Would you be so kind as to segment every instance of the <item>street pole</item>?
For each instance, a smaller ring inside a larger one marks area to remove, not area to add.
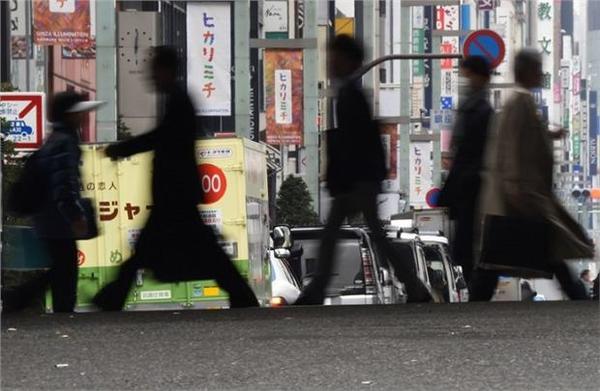
[[[399,142],[400,146],[399,165],[399,186],[401,195],[404,194],[404,198],[406,205],[410,205],[410,120],[400,126]],[[400,83],[401,87],[400,96],[400,115],[404,117],[410,118],[411,114],[410,105],[411,66],[410,61],[402,61],[400,65]],[[408,59],[406,54],[411,52],[412,48],[410,37],[412,36],[411,31],[411,8],[405,5],[403,0],[401,11],[401,34],[400,51],[406,55],[387,56],[391,59]]]
[[[234,5],[234,76],[235,108],[235,130],[236,136],[241,138],[248,137],[250,131],[250,29],[250,5],[249,0],[235,0]]]
[[[304,96],[303,104],[304,108],[304,136],[305,160],[299,163],[305,165],[305,175],[304,179],[307,185],[317,214],[320,210],[319,161],[319,136],[317,127],[318,107],[318,88],[317,84],[318,76],[318,50],[316,45],[304,48],[303,56],[304,68],[303,88]],[[305,0],[305,9],[303,35],[303,39],[317,39],[317,7],[316,0]]]
[[[115,1],[98,1],[96,4],[96,76],[96,98],[107,103],[97,111],[96,117],[97,119],[97,133],[96,138],[98,142],[112,142],[117,140],[117,98],[116,93],[117,89],[116,44],[116,12]]]

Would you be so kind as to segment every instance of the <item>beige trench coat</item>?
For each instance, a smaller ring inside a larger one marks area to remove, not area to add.
[[[584,231],[562,206],[553,193],[553,164],[552,141],[548,130],[538,115],[534,99],[529,90],[517,89],[506,104],[502,112],[496,116],[492,128],[486,154],[486,166],[483,173],[483,183],[480,210],[480,222],[488,215],[535,217],[543,217],[552,227],[552,238],[548,241],[549,251],[555,261],[561,260],[593,257],[594,247]]]

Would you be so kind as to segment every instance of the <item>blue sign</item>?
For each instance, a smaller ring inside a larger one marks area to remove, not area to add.
[[[504,59],[506,47],[502,38],[498,33],[491,30],[478,30],[468,36],[464,43],[463,50],[465,57],[472,56],[480,56],[486,58],[489,62],[491,67],[495,68],[501,64]]]
[[[453,107],[453,101],[452,97],[441,97],[441,109],[446,110],[451,110]]]

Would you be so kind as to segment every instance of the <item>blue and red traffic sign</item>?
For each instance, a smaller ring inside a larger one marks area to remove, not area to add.
[[[491,67],[495,68],[501,64],[505,56],[505,44],[501,36],[497,33],[491,30],[479,30],[470,34],[466,39],[463,46],[463,53],[465,57],[472,56],[481,56],[486,58],[489,62]]]
[[[437,206],[439,197],[441,190],[438,188],[433,188],[427,192],[426,197],[426,201],[427,205],[431,208],[435,208]]]

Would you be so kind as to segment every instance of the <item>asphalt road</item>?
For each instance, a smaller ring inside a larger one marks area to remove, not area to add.
[[[598,303],[543,303],[501,303],[450,305],[417,305],[297,308],[279,309],[126,313],[94,313],[70,315],[23,314],[3,317],[1,336],[1,390],[129,390],[287,390],[382,390],[598,390],[600,386],[600,315]]]

